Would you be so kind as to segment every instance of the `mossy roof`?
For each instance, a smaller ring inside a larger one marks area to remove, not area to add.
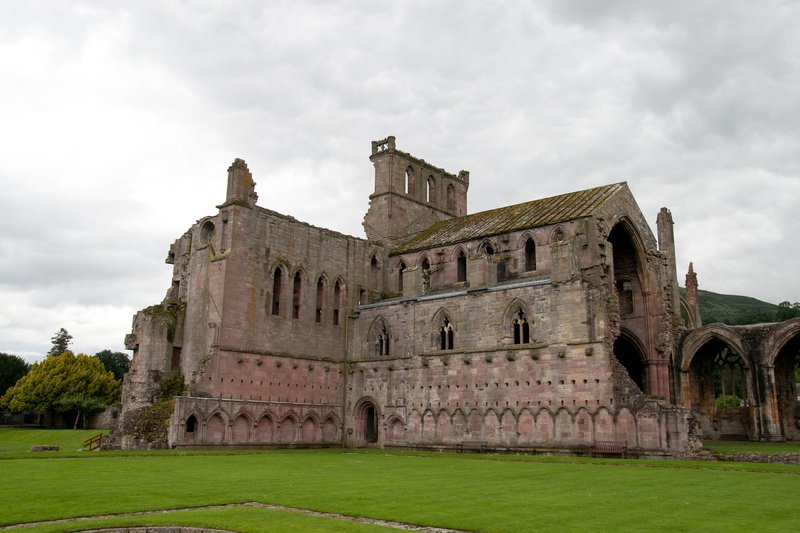
[[[622,182],[504,207],[440,221],[434,224],[405,243],[392,249],[392,255],[396,255],[498,235],[530,228],[545,226],[590,216],[616,192],[627,186]]]

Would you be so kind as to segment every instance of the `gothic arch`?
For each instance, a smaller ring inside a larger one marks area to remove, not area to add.
[[[481,242],[478,247],[478,252],[488,255],[493,255],[498,253],[498,249],[496,245],[488,238],[484,238]]]
[[[386,356],[391,354],[393,342],[391,331],[387,321],[379,314],[373,321],[369,329],[367,337],[367,347],[368,355]]]
[[[619,336],[614,340],[613,347],[613,355],[616,359],[626,370],[629,376],[636,384],[642,392],[648,393],[647,383],[646,349],[640,339],[631,331],[621,326]]]
[[[681,371],[688,372],[690,370],[692,362],[698,351],[711,340],[717,339],[733,348],[742,358],[746,368],[750,368],[751,362],[749,359],[750,347],[735,330],[726,325],[717,323],[702,327],[691,331],[685,336],[681,345],[681,353],[682,357],[681,366]]]
[[[456,323],[448,311],[442,306],[434,315],[430,324],[430,332],[431,346],[435,349],[454,349],[455,345],[455,339],[458,328]]]
[[[235,443],[249,442],[251,440],[253,427],[252,419],[249,413],[241,409],[232,419],[231,428],[231,435],[230,440]]]
[[[380,416],[377,402],[373,397],[366,396],[358,400],[353,408],[353,412],[355,420],[356,432],[355,437],[356,443],[360,444],[377,443],[379,440],[379,426]]]
[[[569,234],[563,225],[557,225],[551,232],[548,241],[549,244],[551,244],[565,240]]]
[[[522,252],[521,262],[520,263],[522,266],[521,270],[524,272],[532,272],[537,270],[537,243],[532,231],[525,231],[521,236],[516,247]]]
[[[787,343],[800,334],[800,316],[780,323],[768,334],[762,345],[764,349],[763,355],[764,361],[771,365],[775,364],[776,359]]]
[[[282,417],[278,426],[278,440],[280,444],[290,444],[296,442],[297,438],[299,419],[297,415],[291,410],[290,410]]]
[[[428,252],[421,252],[417,259],[417,267],[418,267],[424,270],[430,270],[432,264],[430,260]]]
[[[503,332],[501,336],[505,341],[505,343],[511,343],[515,345],[527,344],[532,342],[533,318],[528,306],[524,301],[518,298],[514,298],[507,306],[503,315]]]

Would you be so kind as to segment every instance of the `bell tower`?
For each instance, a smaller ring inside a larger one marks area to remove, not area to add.
[[[390,246],[401,244],[438,221],[467,214],[467,193],[469,185],[469,172],[462,170],[456,175],[447,172],[407,153],[397,150],[395,136],[390,136],[385,139],[372,142],[372,152],[370,158],[375,168],[375,189],[370,198],[370,205],[362,223],[369,240],[382,242]]]

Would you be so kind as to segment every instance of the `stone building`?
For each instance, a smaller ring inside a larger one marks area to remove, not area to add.
[[[719,436],[734,433],[753,438],[796,438],[796,389],[773,385],[794,370],[800,323],[743,330],[717,325],[699,329],[695,281],[685,300],[679,296],[671,214],[662,208],[654,237],[625,182],[472,214],[467,211],[468,172],[451,173],[397,149],[393,137],[371,143],[376,185],[364,221],[366,240],[319,228],[256,205],[255,183],[245,162],[237,159],[228,170],[227,195],[215,214],[201,219],[170,246],[167,262],[174,265],[172,285],[162,303],[138,312],[126,341],[134,359],[123,388],[123,415],[152,402],[157,387],[168,375],[182,373],[189,393],[176,399],[168,435],[171,446],[390,446],[446,449],[467,441],[485,441],[490,448],[554,452],[574,450],[600,440],[624,441],[640,455],[678,455],[695,444],[700,430]],[[720,368],[741,368],[748,378],[728,373],[730,386],[740,385],[727,406],[717,407]],[[759,359],[752,355],[761,345],[754,335],[772,347]],[[764,365],[775,367],[771,374],[758,374]]]

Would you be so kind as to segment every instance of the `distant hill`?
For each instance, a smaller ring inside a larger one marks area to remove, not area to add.
[[[732,325],[750,324],[775,321],[779,306],[750,297],[737,295],[726,295],[698,289],[698,296],[701,316],[703,324],[720,322]],[[685,297],[686,293],[685,288],[680,288],[681,295]]]

